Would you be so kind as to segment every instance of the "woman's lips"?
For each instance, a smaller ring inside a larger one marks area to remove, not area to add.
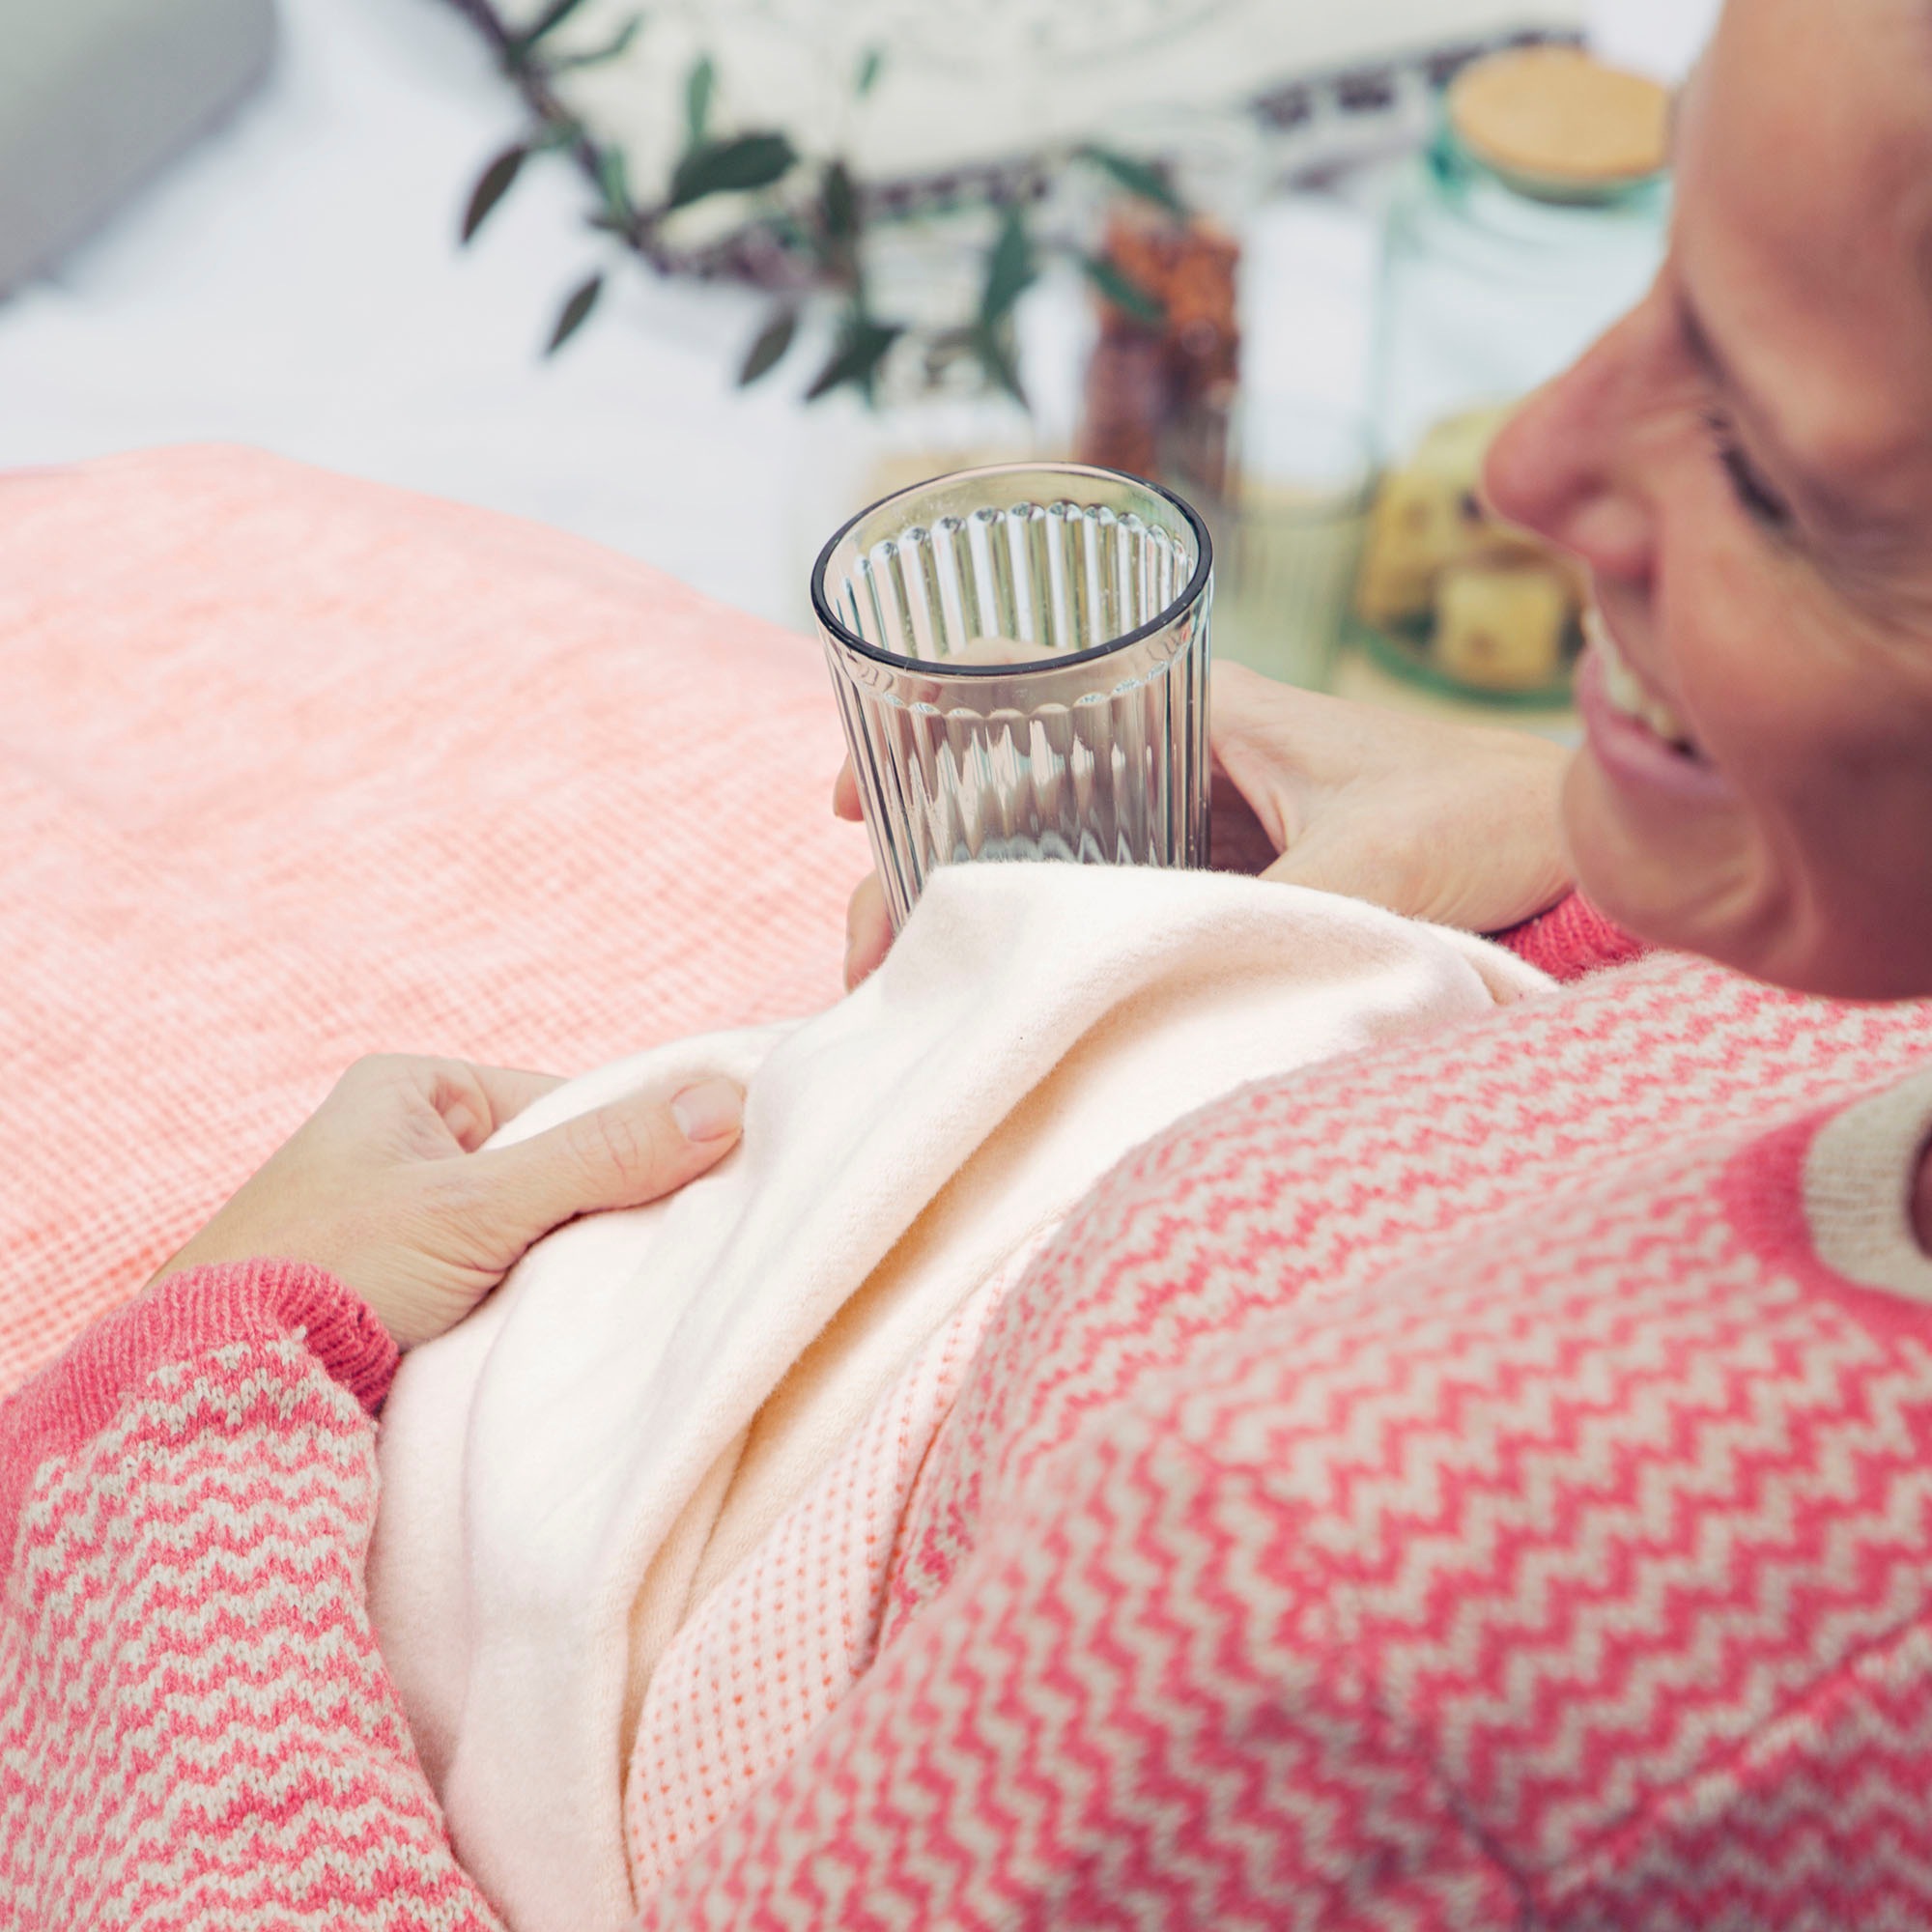
[[[1613,704],[1606,689],[1605,652],[1594,638],[1577,667],[1576,697],[1589,748],[1598,764],[1613,781],[1632,791],[1661,793],[1688,805],[1708,806],[1731,803],[1736,795],[1728,781],[1700,752],[1687,745],[1667,741],[1643,721]]]

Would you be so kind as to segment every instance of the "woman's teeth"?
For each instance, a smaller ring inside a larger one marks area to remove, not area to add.
[[[1681,751],[1695,754],[1695,743],[1668,706],[1646,691],[1622,659],[1612,637],[1594,610],[1585,618],[1586,637],[1598,654],[1603,671],[1603,687],[1608,702],[1615,711],[1640,724],[1664,742]]]

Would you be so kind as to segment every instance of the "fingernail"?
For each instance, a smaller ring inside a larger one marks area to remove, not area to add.
[[[669,1103],[671,1113],[686,1140],[695,1143],[714,1141],[737,1132],[743,1122],[743,1091],[734,1083],[722,1077],[713,1077],[696,1084],[675,1095]]]

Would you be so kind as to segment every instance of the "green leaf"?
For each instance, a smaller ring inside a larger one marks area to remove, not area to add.
[[[529,27],[511,37],[512,44],[521,49],[530,49],[561,24],[583,4],[583,0],[552,0],[550,4]]]
[[[983,325],[973,331],[972,346],[983,368],[996,384],[1023,407],[1030,409],[1030,402],[1020,380],[1008,330]]]
[[[612,38],[600,47],[557,57],[547,62],[548,67],[553,72],[587,69],[620,59],[629,50],[644,23],[643,14],[633,14]]]
[[[528,155],[528,150],[522,145],[514,145],[497,155],[487,166],[473,187],[462,223],[460,241],[466,245],[514,184]]]
[[[1090,255],[1081,257],[1082,270],[1106,299],[1134,320],[1154,327],[1160,327],[1167,321],[1165,304],[1127,277],[1114,263],[1103,256]]]
[[[613,146],[599,150],[597,159],[597,177],[604,203],[605,224],[616,232],[625,232],[632,224],[635,214],[635,205],[630,192],[626,156],[622,149]]]
[[[737,383],[740,387],[750,386],[768,373],[783,358],[795,337],[799,317],[797,308],[786,306],[779,309],[767,322],[753,342],[738,374]]]
[[[842,161],[835,159],[825,167],[821,181],[820,203],[821,219],[827,240],[836,242],[849,242],[857,233],[859,224],[857,193],[849,172]]]
[[[748,134],[722,141],[708,141],[687,154],[678,163],[672,178],[669,205],[674,210],[718,192],[755,190],[775,184],[788,172],[798,158],[790,140],[781,132]]]
[[[544,352],[545,357],[554,356],[586,321],[596,304],[604,285],[604,275],[600,272],[591,275],[574,290],[563,305]]]
[[[867,49],[860,60],[855,80],[855,95],[861,99],[865,99],[877,84],[885,66],[885,53],[882,47],[874,46]]]
[[[1023,214],[1018,204],[1010,204],[1005,212],[1000,230],[988,259],[980,310],[980,327],[990,329],[1009,316],[1020,295],[1037,277],[1037,271]]]
[[[695,63],[687,77],[685,91],[686,154],[694,153],[705,145],[716,83],[716,68],[712,59],[707,53]]]
[[[1164,172],[1156,165],[1101,146],[1090,144],[1078,151],[1082,157],[1098,166],[1128,193],[1156,205],[1179,217],[1185,217],[1189,211],[1171,185]]]
[[[879,365],[903,331],[900,326],[881,324],[862,316],[849,319],[841,335],[840,345],[808,389],[805,400],[815,400],[838,388],[849,385],[860,387],[870,398]]]

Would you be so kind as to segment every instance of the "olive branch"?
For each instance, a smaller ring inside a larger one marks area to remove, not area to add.
[[[572,164],[590,193],[586,226],[659,273],[724,274],[772,291],[773,305],[742,357],[736,377],[741,387],[758,382],[783,363],[796,344],[807,302],[830,299],[838,313],[832,350],[805,388],[808,401],[849,387],[872,402],[885,357],[904,341],[922,350],[928,382],[964,360],[993,387],[1027,405],[1012,323],[1015,307],[1050,257],[1070,258],[1104,300],[1149,328],[1162,325],[1163,305],[1102,254],[1039,230],[1034,213],[1057,168],[1076,164],[1097,170],[1114,188],[1181,219],[1187,213],[1161,166],[1092,142],[951,185],[945,205],[951,213],[981,203],[998,213],[971,311],[935,329],[880,312],[866,273],[867,237],[884,224],[909,219],[908,196],[859,183],[843,156],[807,156],[780,128],[719,132],[713,126],[718,71],[708,54],[694,61],[683,85],[681,149],[663,194],[646,202],[634,195],[622,146],[600,139],[563,100],[556,86],[560,76],[622,58],[647,25],[643,14],[634,14],[601,46],[558,51],[555,36],[585,0],[553,0],[527,27],[511,29],[490,0],[450,0],[486,37],[530,119],[527,131],[489,160],[474,184],[462,218],[461,241],[468,245],[534,160],[553,156]],[[724,242],[696,257],[679,254],[666,239],[667,224],[684,210],[722,193],[750,197],[747,222]],[[606,286],[608,270],[598,268],[570,289],[557,312],[543,354],[556,354],[588,322]],[[850,86],[862,104],[887,75],[885,54],[874,47],[860,57]]]

